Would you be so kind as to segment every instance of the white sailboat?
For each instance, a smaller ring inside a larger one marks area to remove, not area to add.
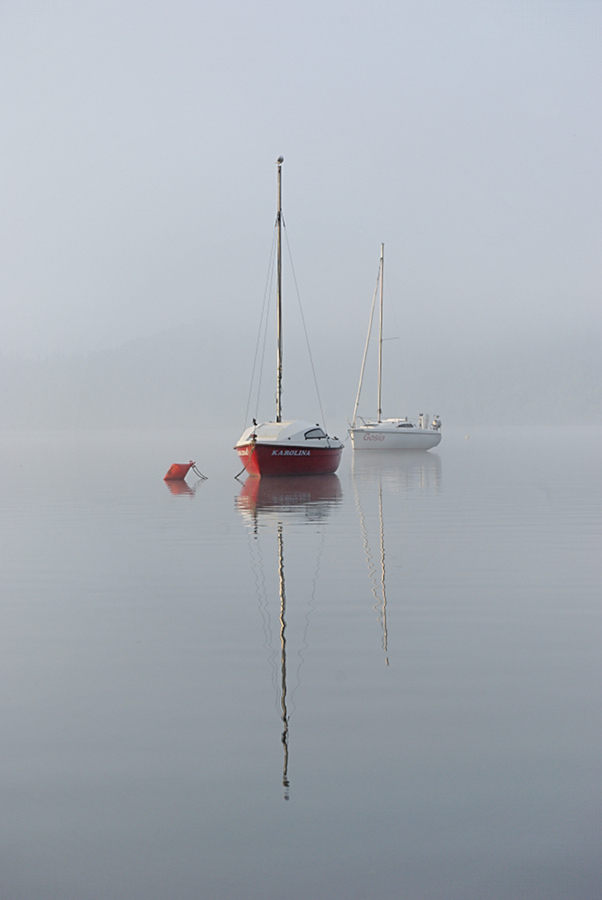
[[[353,450],[428,450],[438,445],[441,440],[441,421],[436,415],[430,424],[428,415],[421,414],[417,424],[406,418],[382,418],[382,360],[383,326],[384,270],[384,244],[381,244],[379,275],[372,304],[368,332],[361,370],[357,395],[351,425],[349,429]],[[358,416],[358,410],[363,382],[366,361],[371,335],[377,295],[380,299],[378,387],[377,419],[365,419]]]

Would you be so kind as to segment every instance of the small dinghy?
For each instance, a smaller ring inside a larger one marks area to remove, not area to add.
[[[164,481],[183,481],[191,469],[203,479],[206,477],[199,472],[194,461],[191,460],[187,463],[176,463],[172,464],[164,477]]]

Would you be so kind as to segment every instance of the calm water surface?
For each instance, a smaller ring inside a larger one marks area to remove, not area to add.
[[[602,895],[600,852],[600,780],[601,430],[580,430],[581,445],[544,430],[446,432],[438,451],[415,456],[355,454],[348,447],[337,477],[239,483],[230,432],[1,434],[2,590],[0,630],[2,678],[0,785],[2,803],[0,895],[7,900],[191,900],[202,897],[235,900],[394,898],[413,900],[594,900]],[[187,492],[173,493],[161,478],[171,463],[193,457],[209,477],[204,483],[189,475]]]

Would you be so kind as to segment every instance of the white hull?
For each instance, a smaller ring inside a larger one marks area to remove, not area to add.
[[[428,450],[437,446],[441,440],[441,434],[440,430],[421,428],[415,426],[407,427],[401,427],[384,422],[372,425],[362,425],[349,429],[353,450]]]

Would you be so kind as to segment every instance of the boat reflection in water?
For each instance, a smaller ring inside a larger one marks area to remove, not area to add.
[[[391,499],[396,495],[418,492],[440,491],[442,482],[441,461],[438,456],[419,452],[406,452],[402,454],[380,451],[375,455],[368,451],[359,455],[353,454],[351,474],[362,539],[374,605],[382,629],[382,646],[386,665],[389,665],[388,648],[385,534],[385,504],[383,500],[383,492]],[[377,543],[379,560],[374,554]],[[378,525],[373,522],[377,517]]]
[[[203,484],[204,479],[199,479],[196,483],[191,486],[184,480],[168,480],[164,482],[171,494],[176,495],[186,495],[190,497],[194,496],[199,485]]]
[[[359,454],[353,454],[351,470],[354,481],[369,482],[379,482],[395,492],[408,493],[418,491],[440,491],[442,483],[442,459],[435,453],[427,453],[420,451],[406,451],[402,454],[392,451],[374,451],[366,450]]]
[[[308,524],[319,524],[326,521],[331,509],[342,500],[342,492],[340,482],[336,474],[315,476],[292,476],[265,478],[248,477],[237,499],[237,504],[245,522],[249,527],[253,543],[258,542],[261,529],[275,531],[277,555],[277,576],[279,600],[279,665],[277,673],[277,691],[279,712],[282,724],[281,741],[284,755],[282,779],[285,800],[290,800],[289,761],[289,728],[290,716],[287,677],[287,600],[285,578],[284,540],[287,527]],[[253,554],[253,563],[256,584],[266,632],[266,643],[269,643],[269,600],[263,568],[263,554],[258,546]],[[313,604],[321,547],[317,552],[316,571],[313,576],[310,607],[307,613],[305,632],[307,632],[309,612]],[[299,651],[299,669],[302,662],[302,653],[305,643]]]
[[[315,521],[325,517],[333,505],[339,503],[342,497],[341,484],[336,474],[312,475],[259,478],[251,477],[246,480],[237,499],[237,504],[246,521],[255,525],[272,523],[277,520],[286,518],[298,522],[305,520]]]

